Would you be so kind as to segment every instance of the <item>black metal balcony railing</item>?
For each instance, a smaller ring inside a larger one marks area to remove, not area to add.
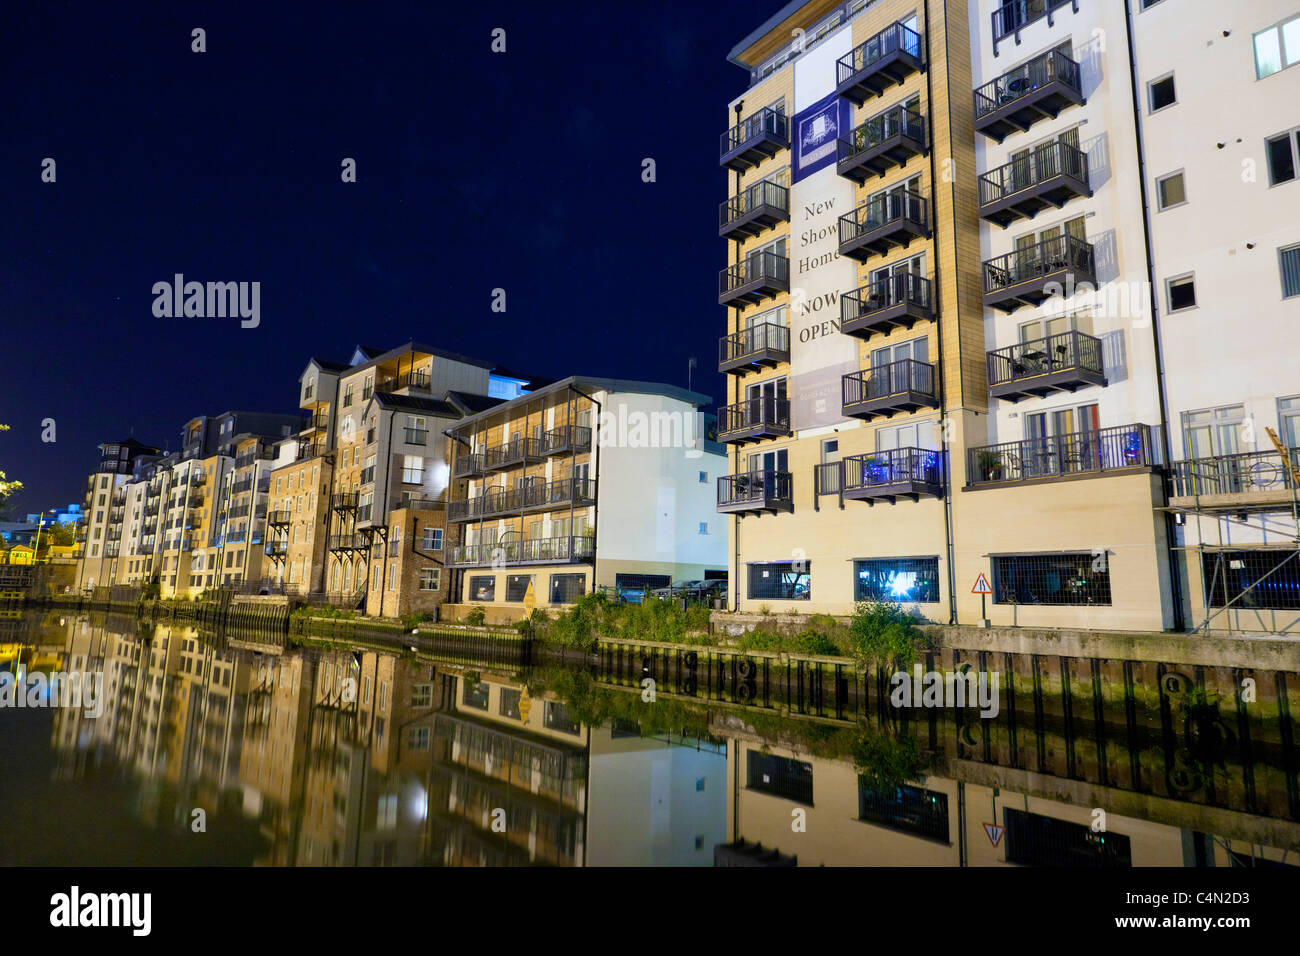
[[[928,201],[919,193],[906,188],[872,196],[850,213],[840,217],[838,221],[840,254],[862,261],[874,255],[884,255],[896,246],[906,247],[914,239],[923,238],[929,235]]]
[[[927,142],[925,117],[922,113],[900,104],[872,117],[850,131],[848,135],[837,140],[837,172],[861,184],[871,175],[882,176],[893,166],[901,166],[914,156],[924,152]]]
[[[359,502],[359,494],[355,492],[334,493],[330,499],[330,508],[333,510],[354,510],[357,506]]]
[[[719,212],[719,236],[730,239],[740,239],[758,235],[780,222],[789,220],[789,189],[771,180],[763,180],[749,186],[739,193],[722,202]]]
[[[1289,462],[1276,452],[1254,452],[1189,459],[1172,463],[1169,476],[1171,497],[1182,497],[1220,495],[1247,495],[1274,492],[1291,493],[1296,487],[1291,468],[1300,466],[1300,449],[1288,449]]]
[[[470,453],[460,450],[456,456],[453,472],[455,477],[466,477],[478,475],[483,473],[486,457],[482,454]]]
[[[327,412],[317,412],[306,417],[303,426],[302,431],[323,430],[328,428],[329,416]]]
[[[1042,396],[1057,391],[1074,391],[1085,386],[1106,384],[1102,344],[1100,340],[1083,332],[1073,330],[1023,342],[987,353],[987,371],[990,395],[1015,401],[1030,395]]]
[[[1000,7],[991,13],[992,36],[994,43],[994,54],[997,55],[997,42],[1014,33],[1018,44],[1020,30],[1029,24],[1046,16],[1052,26],[1052,14],[1061,7],[1074,4],[1077,10],[1077,0],[1002,0]]]
[[[775,155],[780,149],[788,148],[790,143],[790,120],[785,114],[771,107],[765,107],[723,133],[720,142],[720,163],[728,168],[741,171],[749,167],[757,165],[765,159]]]
[[[297,448],[294,459],[299,461],[321,456],[325,453],[325,445],[322,443],[300,443]]]
[[[788,399],[769,396],[759,396],[719,408],[718,417],[719,439],[724,442],[742,442],[790,434],[790,404]]]
[[[577,505],[586,506],[596,501],[596,484],[595,480],[570,477],[549,482],[532,482],[518,488],[490,491],[462,501],[452,502],[449,508],[449,517],[455,521],[545,509],[561,508]]]
[[[1051,50],[1003,74],[974,91],[975,129],[1001,142],[1007,135],[1028,129],[1040,120],[1053,118],[1068,106],[1083,104],[1079,63],[1059,51]]]
[[[595,553],[595,541],[592,535],[543,538],[512,539],[486,544],[457,545],[451,548],[449,565],[464,567],[550,563],[567,563],[592,560]]]
[[[922,46],[920,34],[901,22],[895,22],[854,49],[836,62],[837,94],[844,96],[859,106],[868,99],[880,95],[891,86],[900,84],[911,74],[922,69]]]
[[[234,519],[245,518],[251,513],[251,506],[248,504],[244,504],[229,510],[229,518]]]
[[[394,376],[383,378],[376,383],[376,390],[382,392],[392,392],[407,388],[427,390],[430,385],[430,374],[425,368],[412,371],[404,372]]]
[[[842,461],[843,494],[845,498],[869,501],[882,498],[892,500],[898,497],[910,497],[916,500],[921,495],[941,496],[943,492],[943,451],[914,447],[904,447],[845,457]]]
[[[766,470],[755,470],[736,474],[718,477],[717,490],[717,507],[720,512],[732,513],[793,512],[793,492],[792,475],[789,471]]]
[[[743,260],[720,271],[719,278],[719,304],[740,308],[789,290],[789,257],[767,250],[747,255]]]
[[[1052,295],[1065,295],[1072,291],[1069,286],[1071,276],[1076,286],[1083,283],[1096,284],[1095,254],[1092,244],[1083,239],[1067,234],[1062,234],[1016,250],[983,263],[983,287],[985,305],[1011,312],[1023,305],[1037,305]]]
[[[359,523],[371,521],[373,509],[373,504],[365,504],[359,506],[356,511],[356,521]]]
[[[485,467],[490,470],[508,468],[522,463],[539,461],[546,457],[542,439],[519,437],[500,446],[487,450],[485,458]]]
[[[369,540],[366,535],[356,534],[331,535],[327,540],[327,549],[331,551],[352,550],[363,550],[368,549]]]
[[[542,451],[547,456],[569,453],[581,453],[591,450],[592,430],[589,426],[569,425],[562,425],[547,431],[542,438]]]
[[[238,543],[243,543],[247,541],[247,530],[244,529],[227,532],[224,537],[227,544]]]
[[[1158,428],[1144,424],[1133,424],[968,449],[967,484],[972,485],[1103,472],[1136,467],[1156,467],[1162,463],[1158,437]]]
[[[406,444],[423,445],[427,444],[428,429],[424,429],[408,427],[404,429]]]
[[[291,512],[283,509],[270,511],[267,516],[267,521],[269,525],[288,525],[291,521]]]
[[[877,334],[886,334],[896,327],[911,328],[916,322],[934,317],[933,285],[930,279],[909,273],[895,273],[894,275],[879,277],[860,288],[841,296],[841,332],[867,338]]]
[[[870,419],[878,415],[886,415],[900,411],[914,411],[922,407],[934,407],[938,405],[934,365],[917,360],[905,359],[842,376],[842,406],[844,414]]]
[[[980,216],[1004,227],[1019,218],[1031,218],[1038,212],[1050,206],[1059,208],[1073,198],[1091,195],[1087,157],[1084,152],[1064,142],[1057,141],[1036,148],[1027,155],[1000,166],[978,177]]]
[[[244,493],[252,490],[254,483],[253,477],[249,476],[233,483],[231,487],[231,494],[236,495]]]
[[[286,542],[279,541],[265,543],[264,552],[269,558],[282,559],[287,555],[288,546]]]
[[[743,373],[761,367],[770,367],[790,360],[790,331],[787,326],[765,321],[720,338],[719,372]]]

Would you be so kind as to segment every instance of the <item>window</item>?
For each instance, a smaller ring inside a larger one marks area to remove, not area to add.
[[[422,456],[405,455],[404,458],[402,482],[409,484],[418,484],[422,483],[423,473],[423,460]]]
[[[854,581],[855,601],[938,603],[939,596],[938,557],[922,558],[871,559],[854,561]]]
[[[707,484],[708,480],[707,472],[701,470],[698,474],[699,478],[699,482]]]
[[[585,588],[585,574],[553,574],[550,578],[550,604],[566,604],[575,602],[583,595]]]
[[[1108,558],[1105,552],[1079,552],[994,556],[992,560],[994,604],[1069,606],[1086,605],[1111,605]]]
[[[747,753],[747,788],[810,806],[813,801],[813,788],[812,765],[806,762],[749,749]]]
[[[471,682],[461,677],[463,689],[462,701],[466,705],[482,710],[488,710],[490,687],[486,682]]]
[[[432,706],[432,684],[425,683],[413,685],[411,691],[411,708],[426,708]]]
[[[949,816],[947,795],[942,792],[904,785],[883,793],[871,789],[867,786],[863,777],[859,777],[859,820],[897,831],[927,838],[945,841],[949,839]]]
[[[1275,185],[1296,180],[1297,174],[1297,152],[1300,152],[1300,129],[1295,129],[1271,137],[1266,140],[1266,156],[1269,169],[1270,185]]]
[[[419,576],[419,590],[424,591],[436,591],[440,590],[440,580],[441,568],[421,568]]]
[[[565,733],[577,735],[580,731],[579,725],[570,719],[565,704],[555,701],[546,701],[544,713],[544,726],[548,729],[556,730]]]
[[[430,731],[428,727],[410,728],[408,744],[410,750],[419,751],[425,751],[429,749],[430,737]]]
[[[1253,35],[1257,78],[1262,79],[1290,66],[1300,63],[1300,15]]]
[[[1004,808],[1006,862],[1036,866],[1107,867],[1128,867],[1132,865],[1130,837],[1110,831],[1095,832],[1087,825],[1009,808]]]
[[[1159,209],[1164,210],[1187,203],[1183,171],[1179,171],[1168,175],[1157,180],[1157,195]]]
[[[839,461],[839,444],[838,439],[827,439],[822,441],[821,446],[821,464],[832,464]]]
[[[708,535],[708,522],[700,522],[699,524],[698,533],[701,535]]]
[[[749,599],[810,600],[810,562],[802,562],[798,568],[792,563],[753,563],[749,565]]]
[[[430,551],[437,551],[442,550],[444,529],[433,527],[425,527],[422,532],[421,550]]]
[[[1149,112],[1153,113],[1176,103],[1174,76],[1170,74],[1148,84],[1149,102]]]
[[[1295,560],[1295,552],[1294,548],[1287,550],[1225,551],[1201,556],[1205,586],[1209,592],[1209,606],[1224,607],[1231,601],[1234,608],[1300,611],[1300,567]]]
[[[378,802],[377,829],[390,829],[395,827],[397,819],[398,799],[397,794],[380,795]]]
[[[1283,298],[1287,298],[1300,295],[1300,245],[1279,249],[1279,258]]]
[[[380,566],[376,565],[373,569],[372,576],[371,591],[379,591],[380,575]]]
[[[470,580],[470,594],[473,601],[491,602],[495,600],[495,587],[496,579],[494,575],[472,576]]]
[[[1169,313],[1196,307],[1196,301],[1194,276],[1189,275],[1168,280],[1167,285],[1168,307]]]
[[[353,395],[354,385],[348,384],[345,388],[344,398],[342,404],[343,407],[347,407],[351,405],[353,401]]]
[[[397,562],[390,562],[389,569],[388,589],[390,592],[396,590],[398,575],[398,566]]]
[[[521,698],[521,691],[509,688],[503,688],[500,693],[499,706],[499,712],[500,716],[518,720],[521,715],[519,705]]]
[[[505,596],[505,601],[518,603],[523,601],[529,586],[533,580],[533,575],[508,575]]]
[[[1286,448],[1291,449],[1300,448],[1300,396],[1278,398],[1277,409],[1280,437]]]

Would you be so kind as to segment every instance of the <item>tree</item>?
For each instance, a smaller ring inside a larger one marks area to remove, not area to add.
[[[23,486],[19,480],[8,480],[5,472],[0,469],[0,517],[6,513],[7,504],[12,495],[21,490]],[[0,431],[8,431],[11,427],[5,424],[0,424]]]

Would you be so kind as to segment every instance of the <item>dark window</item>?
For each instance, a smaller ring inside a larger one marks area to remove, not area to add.
[[[618,589],[641,590],[669,587],[671,583],[671,576],[667,575],[647,574],[617,573],[616,576],[615,585]]]
[[[1300,610],[1300,558],[1293,549],[1282,551],[1230,551],[1203,555],[1203,573],[1211,607],[1223,607],[1231,599],[1234,607],[1288,610]]]
[[[611,722],[610,726],[611,738],[616,739],[622,738],[641,737],[641,731],[638,724],[626,718],[620,717],[614,717]]]
[[[585,574],[552,574],[550,580],[550,604],[564,604],[576,602],[583,595],[585,587]]]
[[[521,691],[504,687],[501,692],[499,704],[499,712],[501,716],[513,719],[520,719],[519,705],[521,697]]]
[[[487,710],[489,702],[489,685],[484,682],[474,683],[462,678],[461,682],[463,686],[463,704],[483,710]]]
[[[496,580],[495,576],[472,576],[470,580],[470,586],[471,600],[476,601],[492,602],[495,598],[495,586]]]
[[[803,562],[798,570],[793,563],[749,564],[749,599],[803,600],[810,600],[810,562]]]
[[[530,575],[508,575],[506,581],[507,585],[505,595],[505,602],[523,602],[529,585],[534,577]]]
[[[1280,267],[1284,297],[1300,295],[1300,245],[1279,250]]]
[[[565,705],[559,702],[547,701],[545,709],[544,724],[546,728],[577,735],[580,731],[579,725],[570,720]]]
[[[859,820],[910,834],[947,841],[949,837],[949,820],[947,795],[941,792],[908,786],[900,786],[887,793],[881,793],[868,788],[859,777]]]
[[[724,569],[706,569],[704,573],[704,580],[709,581],[716,580],[720,580],[724,581],[728,580],[729,572]]]
[[[813,803],[812,765],[808,763],[751,749],[747,751],[748,789],[754,790],[808,805]]]
[[[1093,553],[1038,554],[992,557],[994,604],[1049,605],[1111,605],[1111,595],[1107,555],[1103,552]]]
[[[1172,105],[1176,102],[1174,78],[1172,75],[1150,84],[1150,110],[1153,112],[1167,106]]]
[[[1129,837],[1111,832],[1093,832],[1089,826],[1008,808],[1004,812],[1006,848],[1006,861],[1013,863],[1040,866],[1103,867],[1130,867],[1132,863]]]
[[[1170,312],[1186,308],[1190,308],[1196,306],[1195,286],[1194,279],[1189,277],[1169,281],[1168,287]]]
[[[1296,179],[1296,168],[1295,153],[1292,146],[1292,134],[1288,133],[1267,140],[1266,149],[1270,175],[1270,183],[1274,185]],[[1296,144],[1300,147],[1300,131],[1295,136]]]
[[[856,601],[877,601],[938,603],[939,597],[938,558],[873,559],[854,562]]]

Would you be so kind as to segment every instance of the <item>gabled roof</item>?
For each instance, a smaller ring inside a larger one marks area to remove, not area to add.
[[[462,411],[454,405],[446,401],[417,396],[407,396],[375,391],[368,404],[376,405],[383,409],[426,413],[456,420],[462,416]]]
[[[445,397],[446,401],[461,409],[463,415],[472,415],[489,409],[503,403],[503,399],[458,391],[448,391]]]

